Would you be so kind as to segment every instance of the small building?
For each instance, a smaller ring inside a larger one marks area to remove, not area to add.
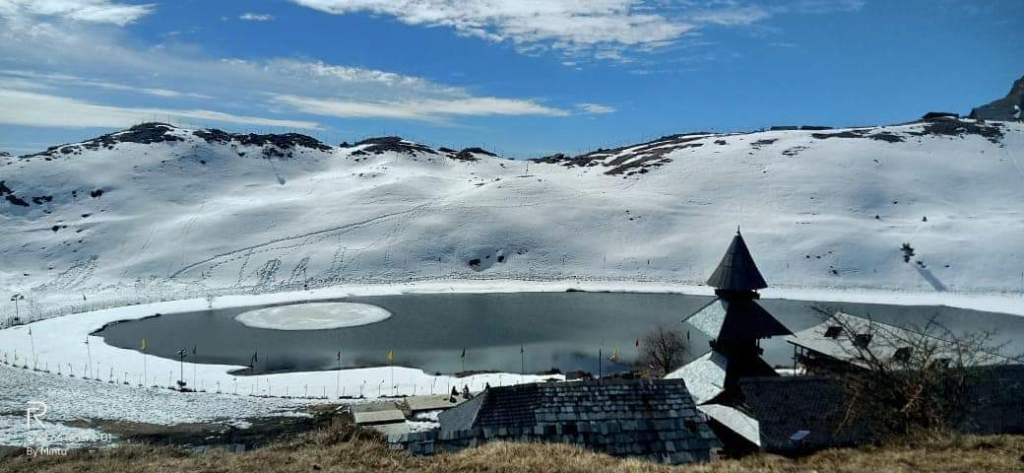
[[[433,411],[441,411],[449,409],[456,406],[464,400],[461,396],[455,397],[449,395],[431,395],[427,396],[413,396],[409,397],[404,400],[404,406],[411,416]]]
[[[955,120],[959,119],[959,114],[951,112],[940,112],[932,111],[924,114],[921,119],[924,121],[949,120]]]
[[[711,461],[721,445],[694,404],[683,380],[598,380],[592,381],[530,384],[489,388],[476,397],[439,415],[440,430],[410,434],[391,441],[401,444],[414,453],[428,454],[440,451],[454,451],[496,440],[530,442],[557,442],[573,444],[615,456],[639,457],[663,463],[676,464]]]
[[[400,410],[397,408],[382,410],[372,410],[356,411],[352,412],[354,421],[357,425],[364,426],[376,426],[388,424],[393,424],[404,423],[406,419],[404,412]]]
[[[866,355],[883,360],[897,360],[911,355],[912,345],[926,344],[936,350],[930,356],[937,360],[945,358],[953,359],[958,356],[955,342],[943,338],[938,334],[901,327],[842,312],[835,312],[828,320],[785,337],[786,341],[794,347],[796,361],[809,373],[830,374],[864,367],[862,360]],[[981,352],[972,362],[979,365],[991,365],[1004,364],[1013,361],[997,353]]]

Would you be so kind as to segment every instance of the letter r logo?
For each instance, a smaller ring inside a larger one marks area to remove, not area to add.
[[[26,424],[27,428],[32,428],[32,424],[33,418],[40,427],[46,428],[41,419],[47,412],[48,408],[45,402],[37,401],[28,401],[26,411]]]

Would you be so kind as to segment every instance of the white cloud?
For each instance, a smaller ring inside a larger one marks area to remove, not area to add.
[[[96,104],[61,96],[14,90],[0,90],[0,109],[5,110],[0,116],[0,124],[47,127],[88,128],[96,127],[105,128],[121,128],[147,121],[164,121],[177,122],[204,121],[261,126],[307,129],[317,129],[321,127],[315,122],[292,120],[283,120],[232,114],[208,110],[183,110],[177,109],[120,107]]]
[[[0,91],[0,123],[47,127],[122,127],[148,120],[210,122],[295,128],[317,128],[320,124],[300,118],[307,116],[375,118],[443,122],[463,117],[504,116],[571,116],[580,109],[567,110],[533,99],[488,96],[423,78],[374,69],[282,58],[247,60],[204,56],[200,47],[171,42],[151,47],[140,47],[129,31],[112,25],[85,25],[56,14],[45,16],[49,9],[30,14],[18,3],[18,16],[7,15],[13,2],[0,0],[4,9],[0,15]],[[99,90],[123,92],[127,94],[98,94]],[[205,99],[204,105],[196,106],[194,99]],[[140,94],[150,97],[140,104]]]
[[[21,85],[11,88],[24,89],[29,88],[23,85],[29,83],[37,84],[37,88],[50,88],[48,84],[53,84],[65,86],[73,86],[90,87],[111,90],[121,91],[167,98],[191,98],[208,99],[213,97],[206,95],[190,92],[183,92],[169,89],[132,86],[108,81],[88,79],[72,75],[52,73],[43,73],[21,70],[0,70],[0,80],[13,82],[18,80]]]
[[[239,16],[239,19],[247,21],[262,22],[270,21],[274,19],[273,15],[267,14],[260,14],[247,12]]]
[[[593,103],[580,103],[576,104],[577,108],[586,113],[593,114],[606,114],[613,113],[617,110],[613,107],[605,105]]]
[[[678,42],[686,36],[696,36],[705,26],[749,27],[781,14],[807,14],[857,10],[863,6],[865,0],[790,0],[767,2],[757,2],[750,0],[526,0],[290,0],[295,3],[324,12],[338,15],[361,12],[392,17],[405,24],[432,27],[450,27],[460,35],[477,37],[494,42],[511,42],[520,53],[531,55],[548,50],[556,50],[571,59],[590,58],[620,62],[633,62],[636,53],[652,52]],[[570,59],[571,67],[576,67],[576,61]]]
[[[710,24],[722,26],[745,26],[753,24],[768,18],[773,14],[766,8],[756,5],[744,6],[730,7],[700,11],[689,16],[693,21],[704,24]]]
[[[138,5],[121,3],[108,0],[0,0],[0,17],[14,19],[33,16],[54,17],[70,20],[95,23],[105,23],[123,26],[151,13],[155,7],[151,4]]]
[[[277,103],[307,114],[348,118],[382,118],[432,121],[454,116],[514,116],[529,115],[552,116],[566,116],[570,114],[563,110],[545,106],[529,100],[507,99],[492,97],[479,97],[406,101],[355,101],[287,95],[275,95],[271,99]]]
[[[656,48],[670,43],[694,28],[693,24],[670,19],[662,15],[637,8],[638,2],[631,0],[540,0],[521,2],[501,0],[465,0],[456,2],[449,0],[291,0],[298,4],[333,14],[361,12],[392,16],[405,24],[415,25],[452,27],[462,35],[473,36],[497,42],[506,40],[527,49],[548,47],[574,54],[627,47],[634,48]]]

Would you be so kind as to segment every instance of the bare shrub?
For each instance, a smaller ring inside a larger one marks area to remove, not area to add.
[[[680,330],[662,326],[658,326],[641,339],[639,363],[643,369],[647,371],[653,376],[663,377],[681,366],[687,349],[685,338]]]
[[[865,425],[877,434],[898,436],[927,431],[951,431],[963,424],[971,402],[969,390],[972,384],[983,381],[984,371],[980,367],[1020,362],[1020,358],[1001,355],[1006,346],[995,342],[993,332],[955,333],[941,324],[933,316],[925,325],[901,328],[835,312],[828,319],[830,334],[843,354],[846,363],[833,368],[833,374],[840,378],[847,393],[843,425]],[[822,309],[815,309],[822,313],[829,313]]]

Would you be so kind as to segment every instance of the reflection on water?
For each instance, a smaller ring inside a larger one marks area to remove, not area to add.
[[[690,338],[690,358],[707,351],[707,340],[679,321],[710,301],[710,297],[672,294],[610,293],[559,293],[467,294],[424,294],[346,298],[341,300],[373,304],[389,310],[394,316],[382,322],[358,327],[309,331],[283,331],[244,327],[233,318],[252,307],[175,314],[113,324],[96,333],[114,346],[138,350],[140,339],[147,338],[147,353],[175,360],[178,349],[196,347],[196,355],[190,359],[203,363],[247,365],[256,353],[258,361],[253,372],[313,370],[384,365],[388,351],[394,350],[396,365],[417,367],[429,372],[489,371],[536,372],[556,368],[564,372],[578,370],[598,373],[598,353],[602,353],[601,369],[605,374],[627,370],[636,357],[635,341],[656,325],[678,326]],[[1024,340],[1024,317],[942,307],[898,306],[777,300],[762,300],[762,305],[795,332],[815,324],[821,316],[811,308],[816,305],[872,317],[889,323],[922,325],[933,316],[958,331],[999,330],[999,339],[1019,344]],[[779,339],[764,343],[766,357],[772,364],[791,365],[792,348]],[[617,349],[621,355],[618,364],[607,359]]]

